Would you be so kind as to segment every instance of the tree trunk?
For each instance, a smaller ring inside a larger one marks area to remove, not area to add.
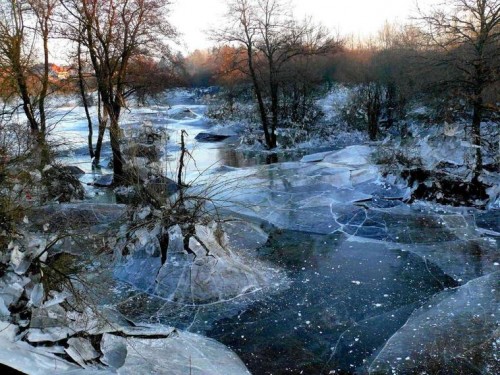
[[[92,160],[95,156],[93,146],[93,126],[91,117],[89,112],[89,108],[86,94],[85,85],[83,74],[83,70],[81,58],[81,44],[79,41],[77,48],[78,73],[78,84],[81,97],[87,120],[88,126],[88,145],[89,155]]]
[[[264,103],[261,89],[259,84],[258,79],[253,63],[253,58],[251,45],[247,47],[248,63],[249,69],[254,89],[258,104],[261,121],[265,137],[266,144],[270,149],[272,142],[271,137],[269,131],[269,124]]]
[[[381,109],[380,100],[380,91],[378,87],[368,87],[367,90],[368,90],[367,107],[366,106],[368,121],[368,129],[369,137],[371,141],[375,141],[377,139],[378,131],[378,125],[380,114]]]
[[[16,76],[17,83],[21,96],[20,94],[23,104],[23,110],[27,118],[31,133],[37,137],[40,130],[38,123],[33,112],[33,109],[30,98],[27,85],[23,74],[21,70],[21,66],[13,68],[17,71]]]
[[[93,165],[98,166],[100,162],[101,153],[102,149],[103,138],[106,130],[108,117],[104,107],[102,106],[102,102],[100,93],[98,91],[98,110],[97,108],[98,116],[98,121],[99,127],[98,132],[98,136],[95,149]]]
[[[49,83],[49,60],[48,37],[49,32],[45,25],[42,25],[43,29],[42,39],[43,39],[44,64],[44,68],[43,75],[41,81],[42,85],[39,98],[38,104],[40,120],[39,122],[40,128],[40,132],[38,136],[38,141],[41,154],[41,168],[50,163],[50,153],[48,145],[46,141],[47,134],[46,121],[45,100],[47,96]]]
[[[278,87],[275,86],[271,88],[271,109],[272,117],[270,137],[270,142],[268,145],[269,148],[272,149],[277,147],[276,132],[278,125]]]
[[[279,104],[279,86],[277,81],[275,68],[273,62],[271,61],[269,62],[270,74],[270,81],[269,79],[271,98],[271,111],[272,117],[270,137],[270,142],[267,148],[272,149],[276,148],[277,144],[276,135],[276,130],[278,126]]]
[[[113,171],[114,175],[113,182],[114,185],[120,185],[126,183],[125,178],[123,166],[124,166],[124,162],[122,157],[120,145],[120,136],[121,138],[119,123],[119,119],[121,108],[118,103],[113,103],[108,111],[110,119],[110,125],[109,130],[111,147],[113,158]]]
[[[394,124],[394,113],[396,105],[396,87],[394,83],[390,82],[387,86],[386,96],[387,104],[387,124],[388,128],[392,128]]]
[[[482,116],[482,101],[480,96],[474,101],[473,106],[472,131],[472,143],[475,147],[475,164],[473,172],[474,172],[473,180],[477,183],[483,166],[482,156],[481,141],[481,128],[480,128]]]

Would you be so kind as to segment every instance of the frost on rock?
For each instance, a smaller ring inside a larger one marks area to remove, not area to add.
[[[499,367],[496,357],[497,353],[496,344],[499,338],[497,314],[500,309],[500,292],[498,285],[500,273],[496,272],[474,280],[456,289],[442,292],[430,300],[420,309],[413,313],[406,324],[390,338],[371,364],[369,371],[374,374],[398,373],[422,373],[445,368],[454,373],[498,373]]]
[[[119,374],[156,374],[160,373],[176,375],[191,374],[216,375],[221,374],[229,374],[236,375],[249,373],[242,361],[230,350],[223,345],[213,340],[191,333],[179,331],[173,331],[168,337],[156,339],[138,338],[130,337],[126,338],[110,334],[104,334],[101,343],[101,349],[104,354],[103,360]]]
[[[130,283],[139,289],[171,301],[180,302],[188,304],[201,304],[226,300],[256,292],[266,288],[276,279],[280,277],[279,272],[255,260],[251,260],[238,252],[232,250],[224,237],[217,234],[217,225],[213,224],[208,226],[196,225],[196,234],[189,239],[189,253],[184,246],[184,238],[180,226],[174,226],[168,230],[169,241],[163,264],[156,235],[152,235],[153,240],[147,241],[134,250],[125,262],[116,268],[115,274],[117,278]],[[146,234],[141,232],[140,238],[147,238]]]

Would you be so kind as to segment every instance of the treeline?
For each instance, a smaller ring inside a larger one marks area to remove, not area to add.
[[[310,19],[299,20],[294,16],[289,3],[283,0],[229,0],[227,14],[220,27],[210,33],[216,47],[207,51],[197,51],[185,57],[172,53],[170,47],[179,37],[169,21],[169,1],[147,0],[0,0],[0,92],[6,104],[13,97],[20,103],[19,109],[25,114],[34,151],[40,169],[51,160],[47,139],[46,99],[55,91],[71,90],[80,94],[87,114],[89,133],[89,155],[99,164],[103,135],[109,130],[113,157],[113,165],[116,183],[125,182],[120,143],[120,115],[132,96],[142,101],[171,87],[184,86],[198,87],[216,85],[222,88],[229,112],[234,111],[234,105],[244,97],[255,103],[255,114],[262,127],[264,142],[269,149],[277,147],[277,129],[285,127],[307,128],[317,123],[322,113],[315,107],[316,99],[338,83],[355,87],[350,109],[345,112],[346,121],[354,127],[365,127],[373,141],[379,136],[381,126],[392,127],[404,121],[408,106],[417,100],[435,107],[434,120],[451,122],[457,115],[469,119],[471,142],[476,149],[475,171],[478,175],[482,167],[481,121],[487,116],[498,114],[500,49],[500,3],[496,0],[447,0],[445,7],[437,6],[420,13],[419,19],[409,26],[385,25],[375,38],[361,43],[334,35]],[[71,78],[62,82],[52,79],[50,56],[58,53],[51,49],[50,39],[62,40],[71,63]],[[91,104],[98,106],[98,123],[94,124],[88,111]],[[98,128],[98,144],[92,144],[93,128]],[[90,101],[97,93],[97,104]]]
[[[355,127],[364,124],[372,140],[377,139],[381,126],[391,127],[404,120],[410,104],[418,101],[432,109],[428,120],[453,122],[458,117],[470,121],[470,139],[477,150],[475,166],[476,176],[482,168],[480,123],[485,117],[498,116],[499,105],[500,47],[500,2],[492,0],[448,0],[444,6],[437,6],[420,13],[419,18],[410,25],[385,24],[377,35],[369,40],[361,42],[329,35],[322,27],[314,24],[311,20],[299,21],[295,19],[287,3],[279,0],[231,0],[228,5],[227,24],[211,34],[220,47],[204,51],[196,51],[185,58],[186,81],[193,87],[215,85],[223,87],[231,109],[237,95],[251,91],[262,123],[267,147],[271,149],[276,147],[275,127],[293,123],[303,124],[311,119],[311,109],[318,94],[323,93],[336,82],[357,88],[351,102],[352,110],[346,113],[346,120]]]

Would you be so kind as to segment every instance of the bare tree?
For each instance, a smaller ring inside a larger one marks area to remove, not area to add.
[[[98,92],[103,106],[104,112],[109,118],[109,130],[113,160],[114,184],[125,183],[124,163],[120,147],[120,131],[119,120],[122,110],[126,105],[127,98],[135,91],[127,83],[127,73],[131,59],[135,56],[149,53],[154,50],[161,54],[161,41],[174,36],[175,32],[167,20],[169,1],[151,0],[60,0],[63,5],[77,25],[81,26],[77,32],[83,45],[87,49],[96,79]]]
[[[228,5],[227,26],[213,32],[214,39],[223,43],[235,43],[243,47],[246,51],[246,68],[252,82],[256,98],[267,147],[271,150],[277,146],[276,131],[279,122],[280,102],[280,93],[284,71],[288,65],[295,57],[300,56],[326,53],[339,44],[329,37],[324,28],[314,25],[308,20],[301,23],[296,21],[287,2],[280,0],[232,0]]]
[[[474,170],[474,178],[476,182],[482,170],[481,131],[481,122],[485,111],[484,94],[486,89],[499,81],[500,73],[500,0],[447,0],[443,6],[434,7],[430,12],[420,11],[421,19],[424,23],[424,30],[432,47],[441,53],[438,57],[440,64],[446,63],[452,70],[454,74],[440,82],[443,86],[455,88],[465,97],[472,108],[472,142],[476,150],[476,154]]]
[[[42,41],[43,57],[43,70],[40,75],[39,79],[41,85],[38,97],[38,104],[40,131],[40,137],[45,143],[47,134],[47,115],[45,105],[46,99],[49,94],[49,72],[50,68],[49,55],[49,39],[51,36],[53,29],[53,19],[58,2],[58,0],[26,0],[32,13],[34,14],[36,21],[38,33]],[[44,146],[42,149],[42,164],[45,164],[49,162],[50,158],[48,147]]]
[[[41,34],[44,41],[48,40],[50,30],[49,21],[51,14],[47,4],[43,4],[33,1],[22,1],[10,0],[0,2],[0,66],[12,76],[14,90],[21,101],[22,108],[27,120],[30,131],[37,145],[42,166],[49,162],[49,156],[46,141],[46,128],[45,99],[47,95],[48,81],[48,58],[44,59],[43,70],[41,76],[42,89],[34,95],[30,87],[30,81],[35,75],[33,69],[32,62],[35,58],[34,44],[37,37],[36,25],[29,21],[30,16],[33,12],[36,17],[36,24],[41,26]],[[48,45],[44,43],[44,55],[48,57]],[[37,106],[39,111],[37,114]]]

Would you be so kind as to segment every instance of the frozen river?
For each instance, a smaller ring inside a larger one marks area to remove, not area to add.
[[[371,147],[361,145],[304,157],[300,154],[280,155],[282,163],[266,165],[266,154],[235,151],[236,138],[231,137],[223,142],[197,143],[194,138],[200,132],[210,132],[210,124],[204,116],[207,107],[193,103],[187,95],[172,102],[172,107],[133,109],[123,117],[123,128],[134,128],[147,121],[169,133],[171,139],[165,144],[163,161],[167,174],[175,170],[181,130],[188,132],[187,145],[193,157],[188,170],[188,180],[198,178],[199,184],[208,184],[216,178],[224,182],[224,189],[214,190],[214,199],[225,202],[220,208],[225,215],[244,220],[246,225],[227,226],[231,247],[286,274],[286,282],[270,285],[254,294],[205,304],[179,303],[149,289],[143,282],[152,270],[142,269],[145,278],[122,271],[136,268],[132,259],[115,274],[123,283],[119,310],[136,322],[158,322],[214,338],[232,348],[254,374],[302,374],[395,373],[408,374],[445,368],[444,373],[469,374],[494,373],[498,371],[499,275],[499,210],[486,212],[468,208],[453,208],[424,203],[405,204],[407,190],[382,179],[377,168],[370,161]],[[86,124],[78,109],[63,122],[58,134],[76,141],[74,152],[62,160],[78,165],[88,173],[82,180],[89,182],[101,172],[92,171],[85,154]],[[264,237],[261,247],[254,242]]]

